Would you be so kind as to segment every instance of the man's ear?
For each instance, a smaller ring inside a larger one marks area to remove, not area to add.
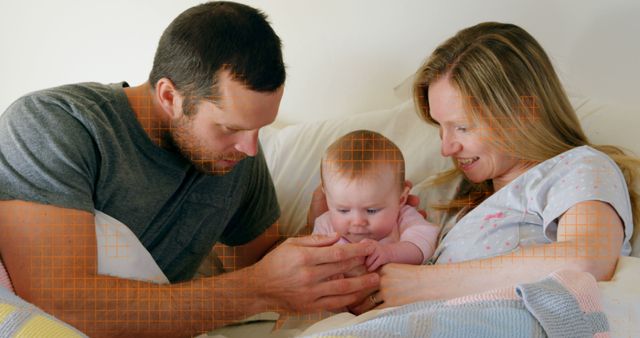
[[[162,78],[156,83],[155,90],[155,98],[162,109],[162,111],[169,119],[173,120],[181,117],[183,113],[182,107],[183,99],[184,99],[177,90],[171,80],[167,78]]]

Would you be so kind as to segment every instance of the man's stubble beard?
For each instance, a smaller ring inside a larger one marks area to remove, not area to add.
[[[239,161],[247,157],[243,153],[236,152],[229,154],[223,154],[208,152],[204,143],[195,136],[193,132],[193,120],[188,116],[183,116],[180,120],[170,123],[169,131],[166,135],[167,139],[167,144],[170,150],[178,153],[192,164],[196,170],[204,174],[218,176],[228,174],[234,167],[225,167],[216,164],[222,160]]]

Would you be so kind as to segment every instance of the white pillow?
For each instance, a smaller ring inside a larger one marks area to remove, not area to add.
[[[602,293],[603,308],[610,325],[610,331],[611,337],[640,337],[640,323],[638,320],[640,317],[640,289],[637,280],[640,275],[640,258],[634,257],[620,257],[617,265],[615,274],[611,281],[605,282],[598,282],[599,289]]]
[[[280,234],[292,235],[297,233],[306,225],[306,216],[313,191],[319,184],[319,170],[321,157],[328,146],[339,137],[353,130],[364,129],[377,131],[389,138],[402,150],[406,163],[406,177],[413,182],[418,182],[449,167],[451,162],[440,155],[440,142],[437,129],[425,123],[417,116],[412,100],[406,101],[390,109],[354,115],[343,118],[288,126],[281,129],[265,128],[260,137],[270,171],[275,184],[282,212]]]

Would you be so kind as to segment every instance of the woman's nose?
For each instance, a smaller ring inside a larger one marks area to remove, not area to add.
[[[460,151],[462,147],[460,143],[456,140],[446,135],[443,135],[441,142],[442,142],[441,147],[441,155],[444,157],[449,157],[454,155]]]

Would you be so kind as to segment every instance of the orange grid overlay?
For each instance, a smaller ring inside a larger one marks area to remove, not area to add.
[[[196,113],[194,104],[188,105],[183,112],[183,117],[177,121],[170,120],[163,124],[158,116],[152,116],[152,98],[148,95],[130,95],[129,99],[134,112],[136,112],[138,120],[145,131],[153,143],[162,148],[177,150],[198,169],[203,172],[214,175],[223,175],[229,173],[232,168],[216,166],[216,163],[222,160],[237,162],[243,159],[245,155],[237,151],[223,154],[208,151],[207,140],[194,138],[187,132],[193,132],[193,123],[192,116]],[[214,100],[218,97],[207,97],[207,100]],[[194,102],[194,98],[189,102]]]
[[[474,111],[479,120],[479,125],[475,125],[475,130],[480,140],[489,142],[493,145],[509,153],[516,153],[512,143],[507,141],[522,130],[513,124],[518,124],[525,127],[537,122],[540,118],[538,99],[534,96],[520,96],[519,104],[513,108],[516,114],[508,114],[516,116],[515,120],[510,116],[502,116],[498,114],[488,115],[485,109],[474,96],[467,96],[463,98],[465,106]]]
[[[119,333],[112,331],[115,323],[130,330],[150,328],[161,334],[178,325],[190,324],[200,332],[207,332],[212,328],[203,326],[201,320],[209,317],[216,327],[229,322],[216,319],[232,315],[237,318],[245,316],[243,304],[252,300],[225,297],[225,290],[246,289],[248,294],[263,286],[261,280],[228,279],[223,275],[213,278],[203,278],[170,286],[125,280],[106,276],[97,276],[96,239],[92,214],[78,211],[61,211],[55,214],[37,215],[26,209],[12,209],[16,214],[9,216],[21,237],[16,239],[20,256],[27,257],[24,267],[30,277],[28,286],[18,286],[18,290],[28,287],[38,301],[38,305],[46,311],[63,305],[63,318],[75,318],[74,325],[83,332]],[[616,222],[592,207],[595,202],[586,202],[564,214],[565,233],[557,235],[561,240],[553,246],[544,246],[528,249],[522,248],[489,260],[481,260],[458,264],[434,264],[431,269],[459,269],[464,268],[493,269],[538,259],[564,261],[576,257],[588,257],[593,260],[614,258],[619,254],[612,249],[612,225]],[[240,249],[217,244],[201,270],[213,274],[221,272],[221,265],[227,270],[237,270]],[[160,146],[167,146],[164,136],[173,126],[163,127],[148,115],[141,115],[138,120],[154,142]],[[105,246],[97,248],[109,256],[125,260],[129,258],[129,247],[118,240],[118,234],[106,232]],[[397,155],[397,151],[385,147],[373,150],[384,155],[380,157],[373,157],[372,162],[397,164],[402,161]],[[537,120],[537,105],[534,97],[522,97],[522,110],[529,112],[525,118],[530,122]],[[313,322],[326,317],[328,313],[289,313],[282,317],[293,320]],[[149,96],[133,97],[133,103],[139,111],[151,111],[151,102]],[[341,152],[350,153],[352,158],[339,161],[354,162],[353,155],[365,151],[359,148],[342,148]],[[190,155],[206,154],[198,143],[187,150]],[[596,181],[590,183],[595,190],[599,188],[599,175],[609,175],[606,171],[596,172]],[[200,158],[203,164],[219,159],[213,156]],[[272,236],[287,232],[277,226],[278,232]],[[189,302],[177,302],[176,299],[189,299]],[[331,164],[341,167],[345,162]],[[0,210],[5,216],[10,210]],[[485,128],[491,131],[490,122]],[[271,311],[282,311],[274,307]]]
[[[330,148],[322,163],[322,169],[324,174],[335,173],[353,178],[360,178],[363,176],[373,174],[379,175],[380,174],[404,175],[404,160],[400,149],[394,144],[380,135],[376,133],[368,131],[359,131],[343,136],[340,140],[336,142],[337,147]]]

